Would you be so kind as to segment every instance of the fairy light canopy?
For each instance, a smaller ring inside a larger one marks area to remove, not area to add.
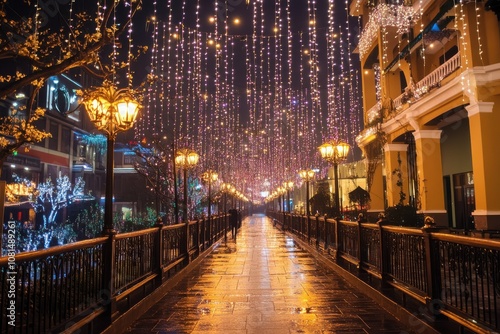
[[[138,140],[163,133],[171,133],[176,147],[190,147],[203,157],[200,170],[212,168],[218,171],[221,179],[232,184],[250,198],[261,198],[260,193],[277,187],[287,181],[298,182],[296,165],[320,167],[322,162],[316,151],[317,146],[327,138],[340,136],[353,140],[360,130],[361,119],[361,104],[356,96],[360,86],[351,51],[358,41],[352,40],[350,31],[358,28],[356,22],[349,19],[347,4],[334,6],[334,1],[322,2],[311,0],[300,2],[281,0],[272,2],[256,1],[222,3],[215,1],[182,1],[168,0],[163,3],[154,1],[151,15],[147,21],[152,40],[148,76],[151,80],[146,88],[144,115],[137,125],[135,135]]]

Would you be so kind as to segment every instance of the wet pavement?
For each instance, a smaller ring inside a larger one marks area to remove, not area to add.
[[[291,238],[272,226],[271,221],[263,215],[255,215],[245,219],[235,241],[228,237],[227,246],[223,243],[156,304],[144,314],[128,329],[126,333],[257,333],[261,334],[302,333],[406,333],[405,327],[376,303],[351,286],[342,278],[330,269],[320,266],[313,257],[301,249]]]

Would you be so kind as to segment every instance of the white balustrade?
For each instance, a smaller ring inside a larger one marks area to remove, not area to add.
[[[404,100],[406,94],[406,98],[413,97],[416,101],[420,98],[425,94],[432,88],[439,86],[442,80],[455,71],[460,68],[461,60],[460,53],[455,54],[455,55],[417,83],[413,89],[407,93],[403,93],[397,97],[393,101],[393,106],[394,110],[399,110],[406,101],[402,101]]]

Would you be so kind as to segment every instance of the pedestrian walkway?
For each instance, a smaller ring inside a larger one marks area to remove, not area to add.
[[[128,329],[127,333],[257,333],[261,334],[302,333],[406,333],[404,326],[370,299],[352,287],[342,278],[331,270],[318,265],[314,257],[301,249],[291,238],[272,226],[271,221],[263,215],[255,215],[245,219],[235,242],[228,237],[227,246],[223,243],[182,281],[141,317]]]

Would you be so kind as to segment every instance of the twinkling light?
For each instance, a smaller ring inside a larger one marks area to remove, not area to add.
[[[478,45],[479,47],[478,52],[481,62],[482,65],[484,65],[483,54],[483,48],[481,40],[480,25],[481,11],[483,10],[477,5],[477,1],[475,1],[475,8],[476,16],[475,14],[476,32],[476,36],[478,41]]]
[[[133,74],[131,66],[132,60],[133,54],[132,56],[133,42],[132,36],[133,28],[133,19],[132,21],[133,13],[133,9],[132,0],[127,1],[129,2],[125,2],[125,7],[129,6],[128,18],[129,22],[127,32],[127,39],[128,45],[127,52],[127,80],[128,86],[131,90],[132,89],[133,83]]]
[[[359,47],[360,58],[364,58],[381,28],[392,27],[396,27],[398,35],[407,31],[411,26],[411,25],[416,23],[421,16],[420,10],[422,7],[421,5],[419,11],[417,11],[411,6],[394,5],[390,4],[380,3],[370,14],[368,22],[361,33],[358,47]]]
[[[423,0],[419,0],[419,13],[420,25],[420,29],[419,33],[422,34],[423,34],[424,28],[424,20],[423,16],[424,12]],[[422,51],[421,53],[422,57],[423,67],[424,69],[426,64],[425,47],[425,43],[422,43]],[[384,69],[387,64],[384,63]]]
[[[193,148],[202,155],[199,169],[216,169],[224,181],[232,183],[244,192],[251,188],[257,198],[265,183],[268,190],[281,185],[284,181],[297,178],[296,168],[321,166],[316,148],[324,138],[332,134],[349,139],[359,126],[358,75],[351,57],[353,41],[350,32],[354,30],[345,12],[346,24],[337,24],[334,19],[340,17],[334,11],[346,11],[347,6],[334,7],[334,1],[330,0],[326,8],[324,3],[312,0],[302,3],[289,0],[277,1],[271,7],[262,0],[257,0],[244,7],[222,0],[213,5],[201,0],[190,2],[186,0],[175,4],[176,12],[172,9],[173,1],[169,0],[164,4],[158,3],[158,13],[167,16],[164,21],[151,23],[154,28],[150,76],[155,83],[148,88],[148,104],[137,131],[139,137],[156,133],[170,133],[176,147],[184,146]],[[308,10],[307,22],[294,21],[296,12]],[[252,26],[246,28],[241,24],[249,19]],[[235,24],[236,15],[241,21],[239,25]],[[248,34],[237,34],[241,30]]]
[[[459,35],[460,47],[461,45],[460,52],[467,55],[467,49],[468,45],[467,41],[468,27],[464,11],[464,7],[463,0],[461,0],[454,5],[455,19],[454,26],[455,24],[455,30],[460,31]],[[463,57],[465,61],[461,62],[461,66],[462,70],[461,79],[462,89],[466,92],[466,96],[471,94],[471,90],[470,75],[465,76],[465,73],[467,73],[469,68],[469,57]]]
[[[347,141],[351,146],[355,145],[354,137],[361,131],[360,116],[362,109],[359,99],[360,93],[358,90],[360,86],[358,81],[359,77],[358,71],[354,66],[352,58],[350,54],[347,54],[348,73],[347,78],[348,87],[349,111],[347,114],[343,112],[338,112],[345,123],[347,132],[342,139]],[[349,1],[345,0],[345,16],[346,18],[345,27],[347,27],[347,50],[352,50],[352,41],[351,30],[352,32],[351,25],[352,25],[349,14]]]

